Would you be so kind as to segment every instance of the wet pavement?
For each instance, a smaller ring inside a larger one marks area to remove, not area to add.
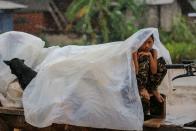
[[[196,76],[192,76],[190,77],[186,77],[177,79],[173,81],[172,81],[174,89],[175,89],[170,97],[166,107],[167,107],[166,113],[167,112],[165,123],[167,125],[174,125],[179,126],[185,128],[184,125],[184,124],[195,121],[196,119]],[[183,70],[174,70],[173,72],[173,76],[175,76],[180,74],[187,73]],[[196,128],[190,129],[186,127],[187,130],[196,130]]]
[[[166,108],[166,117],[165,121],[160,125],[163,125],[159,128],[150,128],[144,127],[144,131],[196,131],[196,127],[194,127],[196,118],[196,76],[192,76],[194,77],[188,77],[176,79],[177,80],[172,81],[173,86],[175,90],[171,93],[173,94],[169,96],[168,97]],[[173,74],[173,77],[180,74],[187,73],[183,70],[172,70]],[[193,122],[192,127],[188,124],[190,126],[186,127],[184,126],[184,124],[189,123],[190,123]]]
[[[195,87],[196,89],[196,76],[192,76],[190,77],[186,77],[177,79],[173,81],[174,88],[175,86],[176,88],[179,87],[185,87],[183,88],[188,87]],[[176,75],[187,73],[183,70],[174,70],[173,72],[173,76],[177,76]]]

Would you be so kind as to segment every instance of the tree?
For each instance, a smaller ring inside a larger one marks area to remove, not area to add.
[[[73,0],[73,1],[68,8],[66,12],[66,16],[68,19],[70,23],[69,30],[76,31],[77,33],[81,33],[86,35],[88,39],[91,43],[115,41],[118,40],[122,40],[126,38],[136,31],[137,27],[134,24],[134,20],[138,17],[140,16],[141,11],[140,4],[135,3],[133,0],[80,0]],[[126,15],[130,10],[132,14],[131,18],[127,18]]]

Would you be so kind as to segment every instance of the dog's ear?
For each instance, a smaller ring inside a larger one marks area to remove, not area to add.
[[[10,65],[12,63],[9,61],[4,60],[3,62],[7,65]]]
[[[11,59],[15,61],[19,61],[23,63],[26,61],[23,59],[17,58],[13,58],[15,59]]]

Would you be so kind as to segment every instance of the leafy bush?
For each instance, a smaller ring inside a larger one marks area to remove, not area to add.
[[[165,43],[166,49],[167,47],[169,51],[172,58],[173,63],[181,63],[182,58],[183,59],[187,59],[191,60],[192,59],[196,59],[196,40],[194,36],[195,36],[195,26],[191,26],[187,21],[185,17],[181,16],[179,16],[175,18],[172,28],[171,32],[166,32],[160,31],[160,37],[162,42]]]
[[[174,24],[173,24],[171,32],[166,32],[160,31],[161,40],[165,43],[169,43],[168,42],[172,43],[177,42],[177,43],[179,42],[192,43],[196,43],[195,36],[194,38],[195,34],[196,26],[191,26],[187,21],[185,17],[181,16],[177,16],[174,20]]]
[[[86,37],[86,41],[92,43],[101,43],[106,42],[123,40],[129,36],[137,30],[137,28],[134,22],[136,19],[142,15],[142,4],[139,4],[133,0],[120,0],[116,1],[110,0],[80,0],[78,3],[78,0],[73,0],[72,2],[66,11],[66,16],[69,22],[70,26],[68,26],[67,31],[70,31],[82,34]],[[127,12],[131,12],[131,16],[129,18],[126,16]]]
[[[189,43],[185,43],[184,42],[180,43],[168,43],[165,45],[166,47],[169,51],[172,58],[173,63],[181,63],[181,60],[184,59],[193,60],[191,59],[196,59],[196,44]]]

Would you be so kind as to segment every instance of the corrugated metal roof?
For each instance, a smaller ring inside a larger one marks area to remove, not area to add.
[[[174,2],[174,0],[145,0],[146,2],[146,4],[153,5],[159,5],[166,4],[170,4]]]
[[[23,4],[28,6],[29,7],[23,10],[20,11],[48,11],[49,4],[50,0],[8,0],[10,1],[17,2],[15,3]]]
[[[27,6],[25,5],[12,2],[8,1],[2,1],[0,0],[0,9],[16,9],[27,8]]]

